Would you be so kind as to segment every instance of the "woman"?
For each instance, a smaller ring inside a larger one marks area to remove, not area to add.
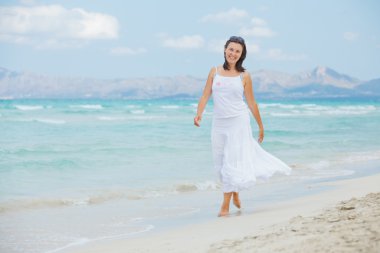
[[[276,172],[280,172],[286,174],[290,174],[291,168],[281,161],[261,148],[259,144],[263,141],[264,135],[264,130],[260,115],[259,110],[254,98],[251,76],[242,65],[247,53],[246,47],[243,37],[232,36],[226,43],[224,47],[224,55],[225,61],[223,65],[211,68],[203,93],[198,103],[197,114],[194,119],[195,126],[199,127],[202,119],[202,114],[211,95],[213,95],[214,107],[211,138],[212,142],[213,159],[215,168],[218,173],[224,195],[224,200],[218,216],[227,216],[229,212],[230,200],[233,199],[233,203],[238,208],[242,207],[239,197],[239,192],[253,185],[257,178],[267,178],[271,176]],[[252,136],[249,111],[252,113],[259,127],[259,137],[257,142]]]

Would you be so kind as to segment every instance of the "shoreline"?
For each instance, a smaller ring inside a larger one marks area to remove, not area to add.
[[[158,234],[151,234],[144,237],[130,238],[101,241],[94,242],[79,246],[68,248],[58,252],[73,253],[84,253],[107,252],[111,253],[126,252],[207,252],[218,246],[221,250],[224,246],[230,247],[243,239],[254,235],[265,234],[274,226],[283,226],[289,223],[290,220],[302,216],[314,216],[327,208],[331,208],[342,201],[347,201],[353,198],[361,198],[370,193],[376,193],[380,192],[380,172],[369,176],[326,182],[316,183],[312,187],[325,186],[329,187],[326,190],[286,201],[271,204],[257,208],[250,213],[245,213],[243,208],[240,214],[225,218],[216,218],[210,221],[184,226],[185,227],[171,229]]]

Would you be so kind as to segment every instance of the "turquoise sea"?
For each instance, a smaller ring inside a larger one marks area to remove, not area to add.
[[[196,112],[197,100],[162,99],[158,100],[1,100],[0,106],[0,252],[58,252],[73,246],[94,241],[140,236],[187,224],[216,218],[222,196],[212,163],[210,132],[212,113],[212,100],[208,105],[200,128],[193,127],[193,118]],[[344,177],[354,177],[380,171],[380,99],[333,99],[311,100],[258,100],[265,130],[264,148],[294,168],[291,176],[276,175],[267,182],[260,182],[251,190],[242,193],[243,213],[251,213],[266,204],[312,193],[324,189],[310,186],[316,182],[333,180]],[[252,117],[253,132],[257,136],[257,127]]]

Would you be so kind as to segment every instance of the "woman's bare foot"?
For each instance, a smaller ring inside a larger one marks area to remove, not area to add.
[[[222,217],[227,216],[229,215],[229,211],[230,201],[233,193],[231,192],[227,192],[229,193],[224,193],[224,198],[223,203],[221,207],[220,211],[218,215],[218,217]]]
[[[222,217],[230,215],[229,214],[229,202],[228,204],[224,203],[223,203],[221,207],[220,211],[218,215],[218,217]]]
[[[218,215],[218,217],[224,217],[229,215],[229,211],[227,210],[228,211],[224,210],[221,210]]]

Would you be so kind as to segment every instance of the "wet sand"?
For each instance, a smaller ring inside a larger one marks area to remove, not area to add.
[[[250,213],[243,211],[234,213],[229,217],[218,218],[201,224],[194,224],[157,234],[153,234],[138,238],[131,238],[96,242],[78,247],[65,250],[64,252],[75,253],[85,253],[106,252],[110,253],[127,252],[367,252],[380,252],[380,173],[370,176],[323,183],[323,186],[329,186],[326,190],[313,195],[309,195],[259,208]]]

